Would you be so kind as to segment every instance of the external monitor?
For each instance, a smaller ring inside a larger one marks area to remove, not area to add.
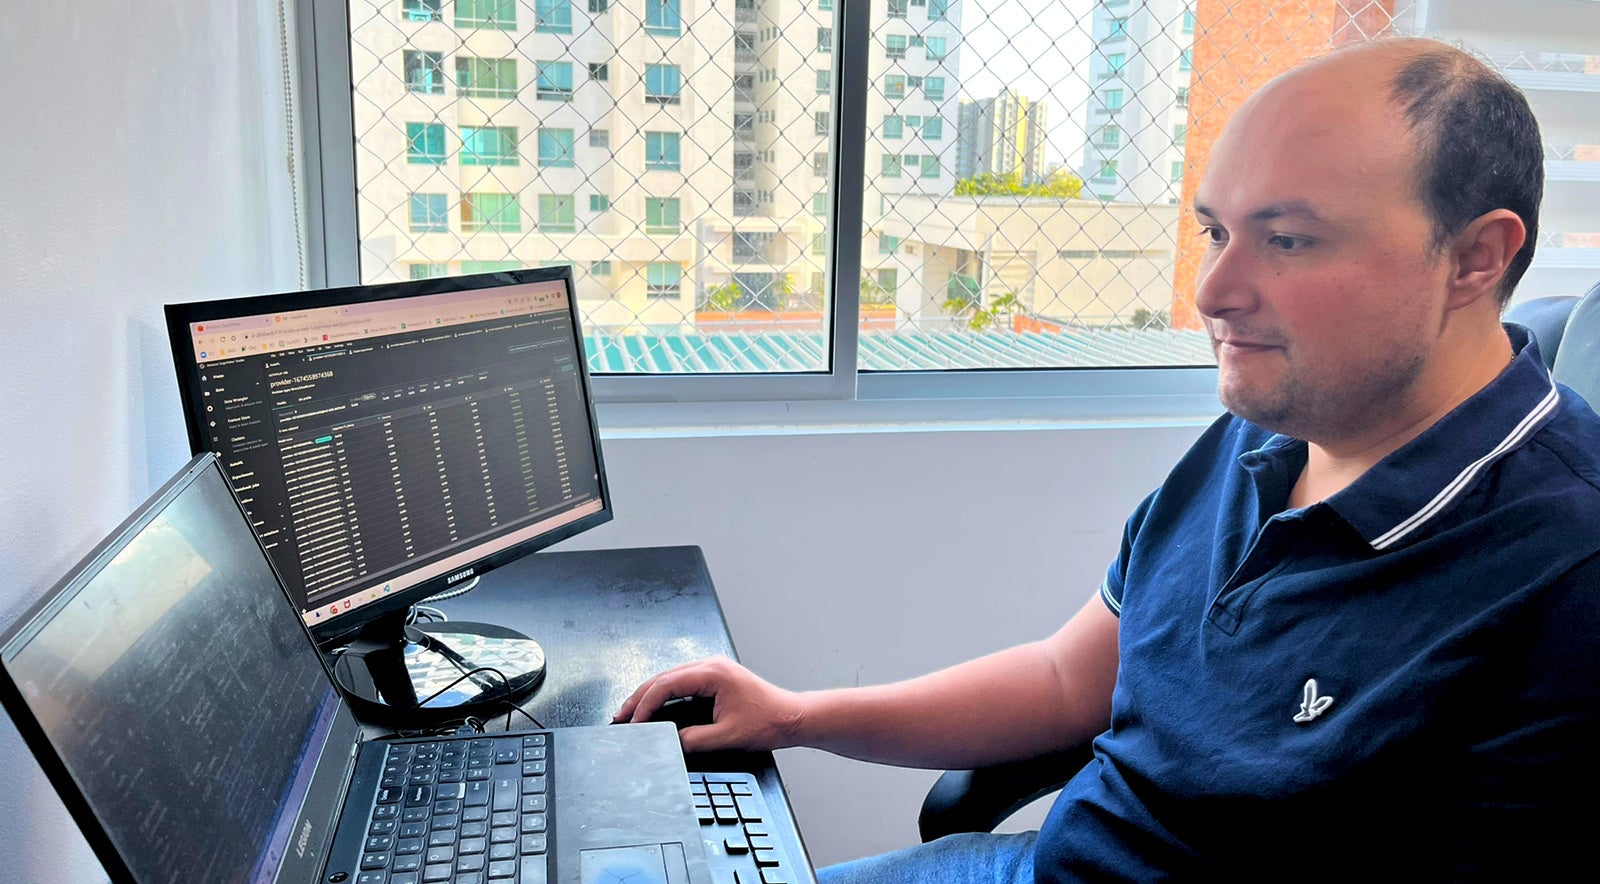
[[[544,675],[544,650],[530,638],[497,624],[419,621],[417,604],[468,585],[487,571],[612,518],[570,266],[169,305],[165,310],[192,449],[216,453],[308,627],[333,660],[333,671],[359,711],[393,724],[475,715],[535,690]]]

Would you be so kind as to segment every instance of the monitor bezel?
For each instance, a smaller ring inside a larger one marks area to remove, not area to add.
[[[604,462],[584,335],[571,264],[546,267],[330,288],[252,296],[168,304],[164,308],[191,453],[209,452],[204,443],[204,406],[197,360],[188,327],[193,323],[307,309],[560,281],[566,289],[568,311],[577,347],[579,369],[600,493],[601,510],[482,557],[473,562],[363,605],[348,614],[306,625],[319,646],[325,649],[348,642],[370,624],[398,616],[423,600],[459,585],[465,570],[477,577],[612,520],[614,513]],[[303,622],[308,609],[296,600],[292,603]],[[447,555],[442,553],[418,564],[423,566]]]

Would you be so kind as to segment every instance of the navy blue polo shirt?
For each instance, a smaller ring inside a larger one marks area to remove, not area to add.
[[[1103,601],[1120,617],[1120,663],[1110,728],[1094,742],[1094,759],[1062,792],[1040,833],[1035,864],[1037,881],[1332,877],[1406,874],[1428,880],[1518,877],[1588,851],[1600,801],[1600,420],[1573,392],[1554,385],[1522,328],[1507,326],[1518,355],[1494,382],[1342,491],[1310,507],[1286,510],[1289,491],[1307,460],[1307,445],[1228,416],[1214,423],[1127,523],[1121,553],[1102,586]]]

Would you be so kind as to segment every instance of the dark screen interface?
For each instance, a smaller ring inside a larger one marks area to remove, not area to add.
[[[220,473],[213,468],[199,475],[136,534],[6,663],[21,692],[137,878],[142,881],[254,881],[270,877],[288,839],[285,824],[298,808],[297,773],[312,748],[320,747],[334,690]]]
[[[218,454],[308,624],[324,621],[603,508],[581,373],[581,343],[576,338],[565,286],[560,280],[197,323],[191,326],[205,411],[205,446]]]

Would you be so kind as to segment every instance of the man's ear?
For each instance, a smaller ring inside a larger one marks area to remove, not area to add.
[[[1527,230],[1519,216],[1507,209],[1496,209],[1473,220],[1451,240],[1452,274],[1450,281],[1450,306],[1460,307],[1486,297],[1497,301],[1500,284],[1510,264],[1526,240]]]

